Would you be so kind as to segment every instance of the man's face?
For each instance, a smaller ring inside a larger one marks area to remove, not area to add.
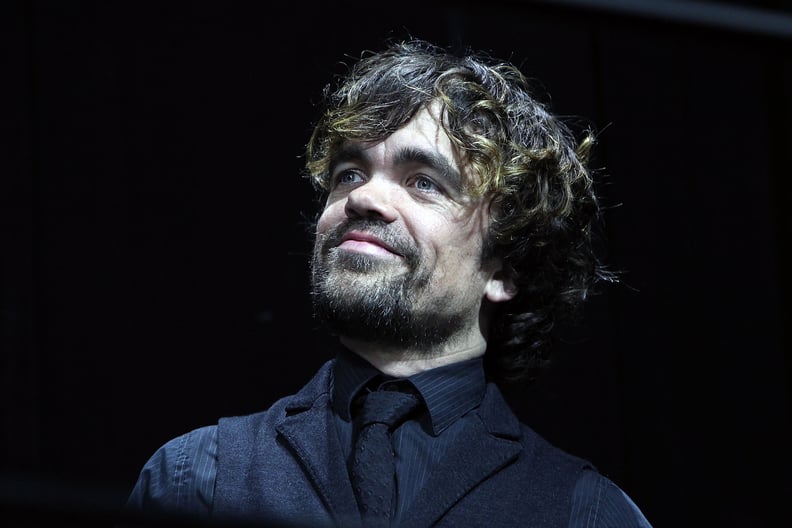
[[[346,142],[330,166],[331,187],[325,208],[318,221],[312,268],[314,302],[317,315],[341,336],[388,345],[424,349],[436,346],[453,338],[466,339],[472,333],[481,332],[479,317],[483,297],[499,302],[502,289],[493,288],[494,276],[501,266],[497,259],[482,262],[482,250],[488,224],[488,199],[470,197],[463,189],[464,178],[470,178],[438,121],[437,110],[421,110],[405,127],[378,143]]]

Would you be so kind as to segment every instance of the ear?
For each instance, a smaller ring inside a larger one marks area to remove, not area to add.
[[[517,294],[518,289],[513,279],[513,274],[502,266],[498,271],[494,272],[485,287],[485,298],[494,303],[501,302],[505,302],[511,300]]]

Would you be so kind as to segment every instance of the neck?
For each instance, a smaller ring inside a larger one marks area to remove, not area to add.
[[[486,349],[486,341],[480,334],[477,338],[472,338],[463,343],[445,344],[434,350],[426,350],[406,348],[389,347],[379,344],[356,340],[342,336],[340,340],[342,344],[361,357],[385,374],[396,377],[406,377],[421,372],[446,365],[471,359],[482,356]]]

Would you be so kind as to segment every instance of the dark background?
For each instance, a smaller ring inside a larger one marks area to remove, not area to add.
[[[300,178],[301,156],[324,84],[343,69],[341,61],[410,34],[453,47],[469,46],[514,61],[537,83],[553,111],[599,130],[596,159],[606,211],[607,260],[623,281],[591,301],[585,326],[569,333],[558,351],[559,363],[538,386],[512,402],[521,416],[556,444],[593,462],[632,496],[655,526],[788,526],[790,421],[789,254],[792,133],[792,13],[782,2],[541,2],[519,1],[365,3],[361,2],[107,1],[5,1],[0,8],[2,75],[0,198],[2,206],[2,432],[1,504],[8,517],[25,512],[29,524],[60,519],[104,520],[123,503],[146,459],[166,440],[223,416],[257,411],[300,387],[327,357],[320,350],[324,338],[311,319],[307,287],[308,225],[316,206],[309,183]]]

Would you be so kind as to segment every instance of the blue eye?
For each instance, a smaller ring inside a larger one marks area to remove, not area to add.
[[[357,172],[353,170],[344,170],[338,174],[335,178],[335,185],[345,185],[357,183],[363,180],[362,176]]]
[[[440,190],[437,184],[433,181],[427,177],[419,176],[414,182],[414,187],[418,190],[426,192],[437,192]]]

